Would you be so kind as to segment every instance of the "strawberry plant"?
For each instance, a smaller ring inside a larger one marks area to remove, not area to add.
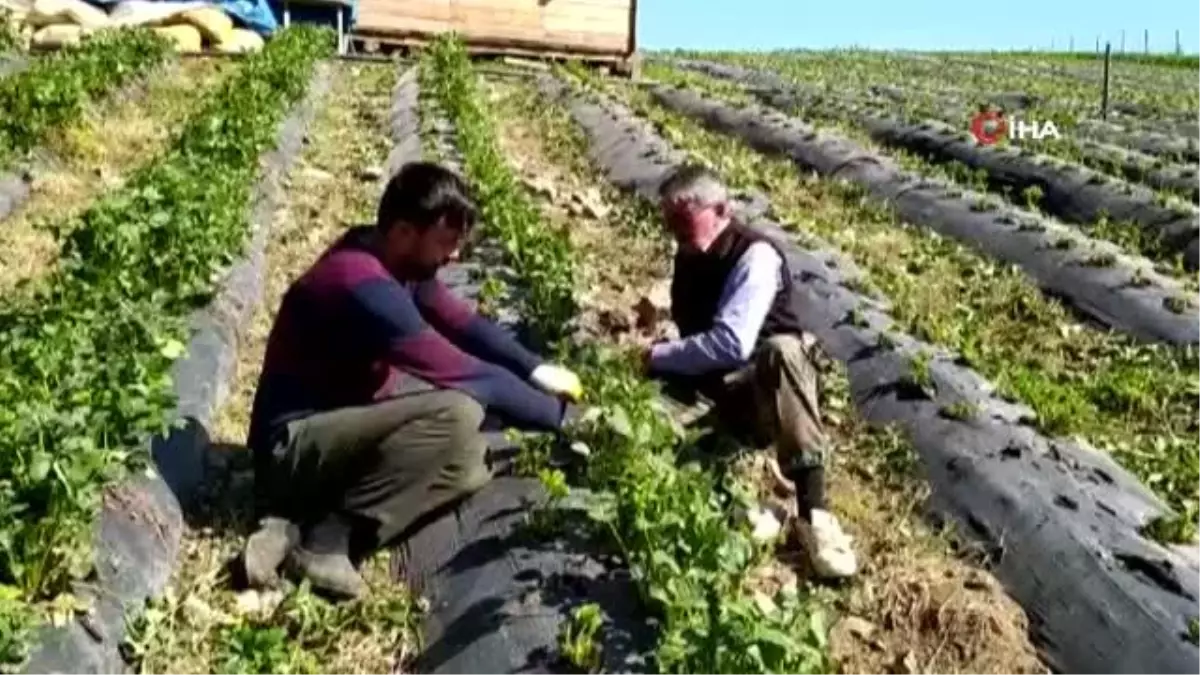
[[[568,235],[543,227],[534,201],[515,177],[499,149],[494,124],[478,90],[477,77],[461,44],[452,39],[440,39],[426,54],[421,66],[431,71],[427,80],[456,126],[468,176],[478,193],[486,234],[502,244],[528,298],[522,303],[523,317],[556,339],[551,349],[575,368],[586,382],[591,413],[571,430],[575,440],[590,449],[581,481],[596,496],[589,510],[593,530],[627,563],[644,602],[663,619],[656,652],[659,672],[829,672],[822,612],[798,592],[780,591],[771,610],[753,601],[746,577],[769,553],[732,514],[743,498],[697,464],[680,464],[679,453],[691,439],[662,407],[656,388],[639,376],[634,357],[601,347],[571,345],[565,330],[574,312],[575,255]]]
[[[13,11],[6,7],[0,8],[0,53],[16,50],[20,48],[20,37]]]
[[[425,94],[437,97],[456,126],[466,172],[474,182],[479,193],[483,234],[499,241],[514,268],[520,269],[525,281],[520,310],[537,336],[548,342],[564,336],[576,308],[574,285],[576,264],[567,233],[543,229],[536,207],[524,196],[522,185],[509,170],[506,161],[495,142],[489,115],[479,101],[474,72],[461,48],[450,42],[444,42],[431,52],[423,67],[436,74],[421,79],[434,88]]]
[[[106,487],[148,464],[148,438],[167,429],[174,402],[170,369],[185,348],[188,313],[210,299],[222,272],[238,253],[248,233],[247,217],[260,154],[273,144],[275,129],[287,109],[304,91],[315,61],[331,49],[329,36],[312,28],[293,28],[279,34],[212,95],[187,122],[164,157],[131,176],[122,189],[109,194],[61,228],[61,264],[35,295],[0,311],[0,585],[19,589],[20,601],[30,607],[60,595],[92,568],[91,528]]]
[[[146,29],[120,29],[101,32],[81,44],[38,59],[26,70],[0,80],[0,107],[5,113],[0,119],[0,166],[5,166],[41,141],[49,130],[76,119],[89,103],[165,61],[172,53],[168,41]]]

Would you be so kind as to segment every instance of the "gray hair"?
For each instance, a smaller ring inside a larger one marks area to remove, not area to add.
[[[661,184],[658,191],[660,199],[673,200],[682,199],[702,205],[721,203],[727,201],[727,190],[715,173],[703,166],[696,164],[684,164],[671,172]]]

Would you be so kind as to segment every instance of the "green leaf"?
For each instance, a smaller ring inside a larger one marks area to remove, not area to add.
[[[163,343],[160,353],[165,357],[172,360],[176,360],[186,353],[187,349],[186,345],[179,340],[169,339]]]

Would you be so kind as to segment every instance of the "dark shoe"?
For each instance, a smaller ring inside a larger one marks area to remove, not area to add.
[[[351,528],[349,522],[337,514],[331,514],[305,532],[303,544],[294,548],[288,558],[289,571],[310,581],[314,588],[342,597],[357,598],[366,593],[367,585],[349,559]]]
[[[336,553],[314,553],[302,547],[298,547],[291,552],[288,558],[289,571],[298,576],[308,579],[314,588],[342,598],[354,599],[364,596],[368,589],[366,583],[350,561],[348,555]]]
[[[266,517],[260,523],[260,528],[248,538],[243,555],[243,561],[248,583],[251,587],[258,588],[275,586],[279,580],[277,569],[300,540],[300,529],[288,520],[277,517]]]

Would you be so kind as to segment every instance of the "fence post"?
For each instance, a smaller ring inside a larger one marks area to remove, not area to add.
[[[1107,120],[1109,103],[1110,75],[1111,43],[1106,42],[1105,49],[1103,76],[1102,103],[1102,119]]]

